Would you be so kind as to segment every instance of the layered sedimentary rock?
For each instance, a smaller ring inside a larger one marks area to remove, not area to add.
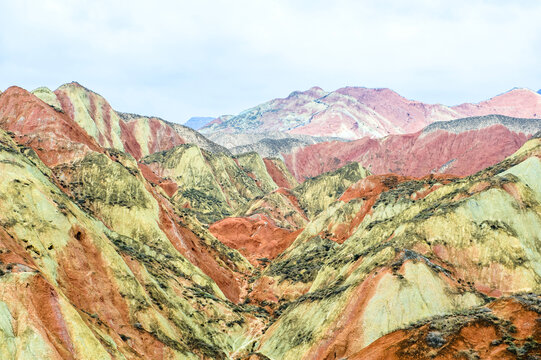
[[[358,162],[375,174],[394,173],[409,176],[422,176],[429,173],[446,173],[458,175],[470,175],[502,160],[517,150],[532,134],[541,129],[541,120],[512,118],[501,116],[486,116],[434,123],[422,131],[413,134],[393,135],[380,139],[365,138],[350,142],[326,142],[299,148],[283,156],[287,166],[297,179],[301,181],[327,171],[335,170],[351,161]]]
[[[517,136],[512,155],[470,176],[422,173],[418,176],[374,172],[356,161],[298,184],[279,158],[265,159],[255,152],[235,156],[178,140],[179,132],[158,118],[116,114],[97,94],[73,85],[59,94],[41,88],[33,94],[13,86],[0,95],[0,358],[103,359],[301,359],[534,358],[541,355],[541,249],[539,245],[541,230],[541,132],[527,140],[515,130],[483,118],[492,139],[505,149],[506,131]],[[434,125],[422,133],[411,135],[418,147],[435,133],[432,143],[455,152],[447,139],[482,150],[473,133],[466,121],[447,126]],[[401,143],[400,151],[407,154],[409,145]],[[480,166],[475,158],[470,158],[471,166]],[[127,139],[126,125],[133,136]]]
[[[541,118],[541,96],[533,91],[526,89],[515,89],[485,101],[475,104],[464,104],[451,107],[439,104],[430,104],[409,100],[389,89],[373,89],[358,87],[345,87],[332,92],[325,92],[321,88],[315,87],[303,92],[293,92],[287,98],[275,99],[246,110],[235,116],[230,115],[217,118],[201,129],[202,133],[219,136],[223,133],[265,133],[271,131],[283,131],[292,134],[299,134],[315,136],[332,136],[349,139],[358,139],[365,136],[376,138],[392,134],[400,134],[416,132],[436,121],[442,121],[468,117],[495,114],[526,118]]]
[[[0,350],[5,358],[78,358],[82,359],[137,358],[161,359],[168,358],[224,358],[251,339],[263,324],[230,301],[241,301],[252,266],[238,252],[221,244],[195,219],[184,213],[168,200],[167,194],[145,180],[135,159],[130,155],[115,149],[105,149],[67,114],[56,110],[21,88],[10,88],[0,96],[0,126],[10,132],[0,131],[0,207],[2,212],[0,219],[2,310],[2,345]],[[207,321],[216,321],[216,326],[206,327]]]
[[[390,176],[387,185],[391,189],[381,193],[368,211],[362,205],[371,199],[362,189],[373,195],[373,187],[361,185],[370,178],[361,180],[356,191],[318,215],[297,238],[293,244],[262,273],[265,283],[284,289],[306,289],[304,295],[293,299],[284,293],[284,300],[276,299],[282,312],[260,341],[259,352],[270,358],[339,358],[353,356],[385,334],[438,317],[474,310],[490,302],[492,297],[527,292],[540,292],[539,266],[541,255],[536,246],[541,227],[539,174],[541,170],[541,140],[534,139],[524,145],[514,156],[495,166],[468,178],[460,179],[431,177],[419,180],[411,180]],[[338,247],[332,245],[333,236],[326,235],[325,231],[344,206],[346,211],[364,213],[363,219],[346,240]],[[539,354],[539,346],[533,341],[534,348],[526,351]],[[481,336],[474,327],[469,337]],[[529,334],[539,339],[539,333],[529,330]],[[313,254],[319,254],[317,263],[312,262]],[[408,347],[414,349],[416,344],[409,342]],[[515,346],[522,346],[520,336]]]
[[[0,163],[2,181],[0,187],[0,237],[2,245],[1,307],[4,339],[1,350],[5,358],[101,359],[120,358],[225,358],[226,346],[232,351],[250,333],[242,329],[247,319],[236,312],[214,280],[194,264],[205,259],[201,255],[212,251],[212,245],[205,246],[178,218],[165,214],[167,210],[147,187],[135,168],[115,162],[106,154],[92,153],[65,169],[66,164],[49,172],[37,156],[27,156],[33,150],[17,145],[5,132],[1,131]],[[249,270],[250,266],[240,255],[228,249],[222,261],[228,262],[239,272]],[[72,172],[83,176],[83,181],[74,176],[65,188],[58,177]],[[91,171],[104,171],[115,179],[101,176],[92,181]],[[199,254],[190,261],[184,247],[190,246]],[[210,318],[223,324],[209,329],[204,325]],[[114,180],[111,188],[94,182]],[[219,261],[220,256],[213,255],[206,260]],[[226,293],[231,284],[223,284]],[[227,274],[226,281],[235,281]],[[88,168],[80,173],[81,165]]]
[[[73,82],[61,86],[53,92],[47,88],[43,87],[36,89],[32,93],[57,111],[64,113],[80,126],[103,147],[112,148],[129,153],[137,159],[155,152],[169,149],[177,145],[188,143],[196,144],[208,151],[229,153],[227,149],[216,144],[202,136],[194,130],[179,124],[171,123],[159,118],[118,112],[114,110],[105,98],[77,83]]]

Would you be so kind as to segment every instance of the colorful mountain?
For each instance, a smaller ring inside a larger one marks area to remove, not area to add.
[[[1,295],[0,300],[3,323],[0,350],[3,358],[94,359],[127,358],[222,358],[252,336],[244,329],[249,322],[260,323],[257,317],[241,315],[230,300],[237,301],[242,291],[243,279],[252,267],[239,253],[222,245],[194,219],[183,218],[164,194],[145,180],[133,156],[114,149],[104,149],[66,112],[59,112],[21,88],[10,88],[0,96],[0,191]],[[101,140],[109,145],[116,138],[103,136]],[[210,319],[220,325],[210,328],[205,325]]]
[[[434,123],[417,133],[401,135],[392,135],[379,139],[365,138],[349,142],[328,142],[296,148],[291,153],[282,155],[291,173],[300,181],[340,167],[351,161],[358,162],[375,174],[394,173],[407,176],[421,176],[431,173],[446,173],[458,175],[469,175],[495,164],[510,155],[526,142],[529,136],[541,129],[541,119],[523,119],[494,115]]]
[[[390,175],[364,177],[343,194],[342,199],[332,204],[311,221],[288,249],[275,259],[256,282],[256,288],[273,290],[274,298],[269,296],[265,299],[277,305],[278,318],[265,332],[255,350],[270,359],[355,358],[448,358],[467,354],[471,349],[471,355],[492,353],[491,358],[514,358],[514,353],[523,356],[540,354],[538,324],[522,324],[524,318],[537,319],[541,313],[537,295],[528,295],[507,306],[506,296],[531,292],[539,293],[539,273],[536,269],[541,254],[535,249],[541,227],[539,173],[541,169],[541,139],[537,138],[528,142],[514,155],[495,166],[468,178],[432,176],[416,179]],[[408,335],[414,336],[420,341],[406,341]],[[338,240],[342,234],[346,234],[342,244]]]
[[[118,112],[112,109],[109,103],[100,95],[75,82],[60,86],[54,93],[46,88],[38,88],[33,92],[37,97],[57,111],[61,111],[69,116],[102,146],[108,148],[112,148],[129,153],[137,159],[155,152],[169,149],[177,145],[188,143],[194,143],[211,152],[228,152],[226,149],[212,142],[191,129],[182,125],[171,123],[159,118]]]
[[[118,113],[102,97],[76,84],[67,84],[54,92],[41,88],[32,93],[13,86],[0,95],[0,315],[0,357],[8,359],[386,359],[451,358],[532,359],[541,356],[541,183],[541,132],[527,136],[538,120],[481,118],[431,125],[422,132],[409,135],[415,143],[439,133],[431,142],[455,151],[448,139],[489,156],[483,146],[508,150],[499,132],[514,134],[518,148],[505,158],[469,176],[424,173],[419,176],[377,173],[354,161],[299,184],[279,158],[263,158],[255,151],[237,155],[202,148],[210,144],[195,134],[201,146],[188,140],[176,126],[157,118]],[[431,161],[427,142],[424,157],[409,159],[413,162]],[[482,143],[477,132],[485,130],[492,143]],[[469,151],[471,167],[480,166]],[[402,140],[402,152],[409,152]]]
[[[373,89],[357,87],[345,87],[332,92],[325,92],[321,88],[315,87],[303,92],[293,92],[286,98],[272,100],[242,112],[235,116],[221,116],[200,129],[203,134],[220,133],[258,133],[272,131],[281,131],[293,134],[301,134],[315,136],[331,136],[348,139],[358,139],[366,136],[377,138],[393,134],[401,134],[417,132],[433,122],[469,117],[495,114],[526,118],[541,118],[541,96],[533,91],[526,89],[514,89],[485,101],[475,104],[464,104],[456,106],[447,106],[439,104],[427,104],[417,101],[409,100],[389,89]]]

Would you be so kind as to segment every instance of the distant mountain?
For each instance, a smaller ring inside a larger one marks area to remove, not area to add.
[[[183,125],[189,127],[195,130],[198,130],[207,124],[215,118],[212,117],[192,117]]]
[[[524,119],[495,115],[473,117],[448,121],[436,122],[416,133],[391,135],[381,139],[374,139],[367,137],[352,142],[327,142],[296,148],[289,153],[282,155],[291,173],[300,181],[340,167],[352,161],[358,162],[375,174],[394,173],[405,176],[421,176],[431,173],[447,173],[455,175],[469,175],[500,161],[514,152],[527,141],[528,137],[541,129],[541,119]]]
[[[541,129],[541,119],[533,119],[517,118],[500,115],[487,115],[485,116],[471,117],[459,119],[451,121],[446,121],[436,122],[423,129],[423,133],[427,133],[439,130],[443,130],[455,133],[459,133],[472,130],[477,130],[500,124],[504,126],[514,133],[534,134]]]
[[[345,141],[345,139],[330,137],[317,137],[305,135],[291,134],[283,132],[248,133],[234,134],[216,132],[207,135],[208,139],[228,149],[234,154],[239,154],[254,151],[265,157],[280,157],[282,153],[290,153],[294,148],[314,144],[321,142],[338,140]]]
[[[422,129],[433,122],[476,116],[495,114],[526,118],[541,118],[541,95],[528,89],[516,88],[488,100],[475,104],[468,103],[451,107],[439,104],[427,104],[417,101],[409,100],[386,88],[373,89],[360,87],[345,87],[332,92],[326,92],[317,86],[306,91],[291,93],[288,97],[275,99],[246,110],[235,116],[228,115],[219,117],[199,130],[206,135],[217,132],[224,133],[246,133],[276,131],[283,131],[293,134],[301,134],[315,136],[331,136],[349,139],[357,139],[367,136],[378,138],[393,134],[413,133]]]

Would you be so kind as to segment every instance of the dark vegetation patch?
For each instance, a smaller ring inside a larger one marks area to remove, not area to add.
[[[87,209],[95,202],[100,202],[112,206],[121,206],[129,208],[136,207],[146,208],[149,206],[146,191],[143,186],[130,170],[118,162],[113,162],[106,156],[102,154],[89,154],[82,160],[71,165],[60,166],[54,169],[55,172],[66,173],[71,177],[71,182],[67,184],[75,201]]]
[[[363,258],[369,255],[378,253],[388,247],[391,247],[393,243],[391,240],[386,242],[380,243],[366,248],[362,248],[362,250],[358,252],[345,254],[337,253],[329,263],[334,269],[338,269],[349,263],[356,262],[359,258]]]
[[[279,276],[281,281],[288,280],[294,282],[299,282],[308,283],[314,280],[318,272],[328,258],[338,246],[336,243],[331,240],[316,236],[308,242],[299,246],[290,257],[283,259],[278,258],[269,266],[269,274],[273,276]]]
[[[516,339],[517,328],[511,321],[500,318],[494,314],[490,308],[483,306],[478,308],[467,309],[450,315],[438,316],[412,324],[406,328],[410,330],[421,327],[428,324],[429,331],[424,338],[425,343],[429,346],[436,349],[441,348],[454,339],[461,329],[469,325],[477,324],[485,326],[491,326],[495,328],[500,338],[492,341],[491,346],[497,346],[503,344],[508,345],[507,350],[519,359],[530,359],[529,355],[538,354],[541,349],[541,344],[530,336],[525,339]],[[534,294],[524,294],[512,296],[528,308],[541,314],[541,296]]]
[[[401,249],[395,248],[395,252],[400,255],[399,260],[391,264],[391,268],[392,272],[396,275],[404,263],[409,260],[413,260],[415,262],[423,262],[432,270],[437,273],[442,273],[449,277],[451,276],[450,271],[434,263],[428,258],[414,251],[407,249]]]

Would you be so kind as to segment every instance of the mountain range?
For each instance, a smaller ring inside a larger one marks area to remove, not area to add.
[[[246,115],[213,121],[202,133],[156,117],[116,112],[104,97],[74,82],[52,91],[43,87],[30,92],[14,85],[0,94],[0,356],[9,359],[379,359],[534,359],[541,356],[541,136],[538,114],[539,95],[527,90],[514,90],[482,103],[448,107],[411,102],[386,89],[345,88],[329,94],[318,88],[274,101]],[[346,117],[366,130],[325,132],[321,129],[341,129]],[[331,112],[344,112],[351,105],[351,115],[328,117]],[[374,122],[357,114],[368,114],[371,103]],[[372,137],[341,141],[344,135]],[[315,107],[325,109],[317,116],[308,115]],[[261,133],[272,129],[270,140]],[[336,125],[319,125],[339,119]]]
[[[524,118],[541,118],[541,95],[528,89],[516,88],[477,104],[467,103],[455,106],[447,106],[439,104],[427,104],[417,101],[409,100],[389,89],[384,88],[374,89],[358,87],[345,87],[329,93],[316,86],[306,91],[292,93],[286,98],[275,99],[246,110],[235,116],[228,115],[219,117],[200,129],[203,134],[220,133],[234,133],[280,131],[289,133],[316,136],[330,136],[348,139],[357,139],[367,136],[375,138],[395,134],[411,133],[419,131],[433,122],[476,116],[496,114]]]

